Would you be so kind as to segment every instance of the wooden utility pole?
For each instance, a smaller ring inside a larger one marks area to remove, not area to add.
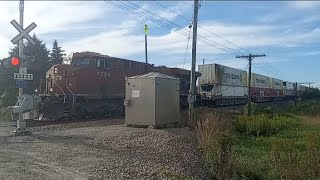
[[[297,102],[298,88],[298,84],[296,81],[295,86],[295,108],[297,106]]]
[[[251,90],[251,85],[252,77],[251,79],[252,74],[251,69],[252,71],[252,60],[256,57],[264,57],[267,55],[263,54],[259,55],[255,55],[249,54],[250,55],[242,56],[236,56],[236,58],[247,58],[249,61],[249,69],[248,86],[248,110],[247,108],[248,112],[248,116],[251,116],[251,100],[252,102],[251,97],[252,97]]]
[[[190,123],[193,121],[194,117],[193,113],[195,98],[196,79],[195,71],[196,59],[196,50],[197,34],[197,30],[198,12],[199,0],[194,0],[194,13],[193,18],[193,32],[192,51],[192,59],[191,74],[190,81],[189,100],[189,122],[188,120],[189,126],[193,125]]]

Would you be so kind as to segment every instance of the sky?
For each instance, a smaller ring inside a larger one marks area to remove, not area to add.
[[[25,1],[24,22],[24,28],[33,22],[38,25],[30,34],[34,33],[47,44],[47,48],[50,49],[55,38],[67,53],[86,51],[92,51],[111,56],[130,59],[145,62],[144,35],[144,24],[148,25],[149,29],[148,40],[148,62],[152,64],[191,69],[192,28],[190,32],[188,27],[193,16],[193,1],[134,1],[130,2],[124,1],[120,2],[104,1]],[[266,57],[257,58],[253,60],[253,72],[292,82],[316,82],[315,86],[320,87],[320,12],[320,1],[207,1],[202,1],[199,11],[198,20],[197,53],[197,64],[208,63],[216,63],[244,70],[249,62],[245,59],[234,58],[236,55],[257,54],[266,54]],[[11,40],[19,33],[9,22],[14,19],[19,20],[19,1],[0,1],[0,58],[8,57],[8,52],[13,46]],[[189,32],[191,37],[188,42]]]

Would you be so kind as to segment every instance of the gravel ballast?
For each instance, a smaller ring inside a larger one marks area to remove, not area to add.
[[[31,135],[23,136],[13,136],[9,134],[0,134],[0,179],[112,179],[194,179],[210,179],[202,161],[197,147],[195,134],[187,128],[153,129],[126,127],[123,124],[123,119],[109,119],[96,121],[73,123],[68,123],[44,126],[34,127]]]

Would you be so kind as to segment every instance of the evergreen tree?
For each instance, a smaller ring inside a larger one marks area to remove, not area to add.
[[[64,50],[62,50],[60,46],[58,44],[57,40],[54,40],[52,49],[50,55],[50,59],[49,63],[51,66],[57,64],[62,64],[63,60],[63,57],[67,54],[64,54]]]

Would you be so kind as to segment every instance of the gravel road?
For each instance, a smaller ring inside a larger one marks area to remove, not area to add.
[[[32,134],[27,136],[13,136],[7,133],[0,133],[0,179],[78,179],[188,179],[210,179],[205,169],[196,145],[194,133],[185,128],[171,129],[148,129],[127,127],[123,126],[123,119],[109,119],[105,120],[75,123],[69,123],[36,127],[32,128]]]

